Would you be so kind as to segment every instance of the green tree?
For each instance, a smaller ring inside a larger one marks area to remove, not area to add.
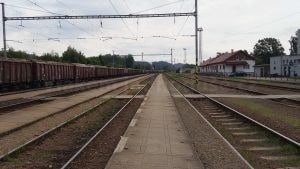
[[[133,68],[134,66],[134,59],[132,55],[129,55],[125,57],[125,67],[128,68]]]
[[[76,50],[76,49],[69,46],[65,52],[63,52],[62,57],[62,61],[72,63],[79,63],[86,64],[86,59],[83,53],[79,51]]]
[[[274,38],[266,38],[259,40],[254,47],[254,56],[256,56],[256,64],[269,64],[270,62],[270,57],[284,55],[284,49],[281,44],[280,41]]]
[[[9,48],[7,51],[7,56],[10,58],[25,59],[36,59],[39,57],[35,54],[30,54],[24,51],[18,50],[14,50],[13,48]],[[1,51],[0,54],[2,56],[4,55],[3,51]]]
[[[51,53],[46,53],[39,57],[40,60],[46,61],[50,61],[61,62],[61,57],[60,59],[59,54],[52,51]]]
[[[298,42],[298,38],[294,36],[293,35],[289,41],[291,47],[290,48],[290,55],[296,55],[298,51],[297,46]]]
[[[101,57],[99,56],[97,57],[90,57],[86,58],[87,64],[96,65],[104,65]]]

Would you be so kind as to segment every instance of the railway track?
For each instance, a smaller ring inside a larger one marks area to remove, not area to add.
[[[213,128],[221,134],[248,162],[255,168],[277,168],[300,167],[300,143],[276,131],[265,125],[222,103],[214,99],[207,96],[185,84],[184,84],[169,76],[167,77],[173,82],[175,87],[182,91],[182,88],[188,89],[192,93],[202,94],[203,98],[197,99],[188,99],[182,94],[181,94],[199,114],[203,118],[207,120]]]
[[[274,85],[268,84],[257,83],[248,81],[248,82],[236,80],[222,79],[218,78],[216,79],[222,81],[233,82],[240,83],[250,85],[248,84],[252,85],[266,87],[276,89],[280,89],[290,91],[296,92],[300,92],[300,88],[289,87],[283,86]],[[204,76],[204,78],[211,79],[212,79],[212,78]]]
[[[236,90],[245,92],[250,94],[261,95],[269,95],[268,93],[262,92],[257,91],[243,88],[239,87],[232,86],[220,83],[217,83],[204,80],[198,79],[198,81],[199,81],[210,84],[220,86],[231,89],[235,89]],[[295,99],[287,98],[279,98],[277,99],[270,99],[270,100],[285,106],[296,108],[300,108],[300,101]],[[196,80],[194,78],[183,76],[181,76],[181,77],[192,80]]]
[[[57,156],[53,157],[56,164],[60,164],[59,167],[64,165],[68,161],[69,165],[75,159],[74,157],[79,155],[96,137],[114,122],[122,113],[126,109],[134,107],[135,106],[131,104],[136,100],[137,96],[149,88],[153,81],[155,77],[151,76],[142,82],[143,87],[139,87],[138,92],[136,92],[132,98],[123,100],[115,99],[116,101],[108,105],[104,105],[112,100],[110,98],[106,101],[98,104],[88,110],[83,112],[78,115],[59,125],[36,137],[22,145],[6,153],[0,157],[0,168],[11,168],[11,159],[17,159],[21,161],[24,160],[23,155],[26,157],[31,155],[35,156],[29,152],[33,149],[37,149],[35,150],[39,152],[41,144],[50,140],[50,146],[48,146],[53,148],[52,144],[56,134],[59,136],[60,132],[67,131],[69,130],[70,137],[73,137],[72,141],[76,140],[74,134],[74,128],[77,122],[80,127],[83,123],[88,126],[88,133],[85,134],[79,137],[79,140],[75,144],[79,144],[74,147],[70,147],[70,150],[64,152],[59,152]],[[109,109],[113,109],[114,113],[103,113],[105,114],[100,116],[105,120],[103,121],[99,120],[91,114],[106,106],[108,110]],[[122,91],[118,93],[119,96],[128,90],[137,90],[128,88],[126,91]],[[46,167],[55,168],[59,168],[55,165],[50,164]],[[101,126],[97,126],[94,124],[87,124],[92,121]],[[33,167],[29,161],[28,168],[34,168],[38,166]],[[50,150],[44,150],[42,151],[46,153],[50,152]],[[63,143],[65,138],[55,138],[60,139]],[[21,167],[16,164],[15,168]],[[116,112],[116,108],[121,109]],[[90,131],[93,131],[94,134],[91,134]],[[54,141],[54,144],[59,143]],[[59,158],[63,159],[61,162]],[[138,104],[134,105],[138,107]],[[46,149],[49,148],[46,145]],[[141,101],[138,102],[140,105]],[[65,136],[68,137],[67,133]],[[115,105],[120,105],[116,107]],[[28,166],[25,164],[26,168]],[[85,119],[90,118],[92,119]],[[84,128],[84,126],[81,127]]]
[[[133,77],[129,77],[120,79],[111,80],[94,84],[83,86],[76,87],[68,89],[45,93],[35,96],[28,98],[19,98],[0,102],[0,110],[1,114],[5,113],[25,107],[27,107],[38,104],[48,102],[54,100],[55,97],[59,97],[68,96],[79,93],[83,91],[85,91],[92,90],[97,88],[107,86],[116,83],[128,80],[135,78],[140,76],[131,76]],[[12,93],[15,94],[21,94],[19,93]],[[36,90],[31,90],[34,91],[38,91]],[[40,89],[38,90],[42,90],[44,89]]]

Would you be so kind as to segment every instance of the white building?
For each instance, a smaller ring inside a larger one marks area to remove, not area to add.
[[[270,60],[270,71],[271,75],[275,75],[287,77],[300,77],[300,29],[296,32],[297,38],[298,36],[297,51],[297,55],[293,56],[283,56],[271,57]]]
[[[254,73],[255,57],[252,56],[245,52],[240,50],[235,52],[227,53],[209,59],[203,62],[200,66],[200,71],[201,73],[212,74],[222,74],[226,76],[230,75],[231,73],[240,72],[244,72],[250,75],[253,75]]]
[[[283,56],[271,57],[270,60],[270,71],[271,75],[275,75],[287,77],[300,77],[300,55],[296,55],[298,56]],[[299,50],[298,52],[300,52]]]

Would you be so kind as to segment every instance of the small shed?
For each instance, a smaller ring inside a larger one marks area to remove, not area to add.
[[[264,64],[260,65],[255,65],[254,68],[254,75],[257,77],[266,77],[270,76],[270,64]]]

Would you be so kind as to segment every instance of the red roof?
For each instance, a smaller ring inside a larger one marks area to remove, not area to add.
[[[232,61],[226,61],[228,60],[235,56],[239,54],[243,54],[243,55],[248,57],[249,58],[251,59],[249,60],[255,60],[255,57],[252,56],[245,52],[240,50],[241,51],[237,51],[232,53],[226,53],[207,60],[202,63],[201,66],[205,66],[217,64],[222,63],[231,64],[229,63],[233,64]],[[243,63],[245,62],[241,63],[241,64],[245,64]]]
[[[245,61],[229,61],[225,62],[227,65],[245,65],[249,64]]]

